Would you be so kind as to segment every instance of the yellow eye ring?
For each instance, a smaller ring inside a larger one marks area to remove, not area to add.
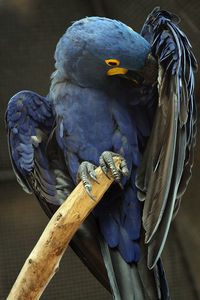
[[[116,67],[120,65],[120,61],[119,61],[116,59],[108,59],[104,61],[106,62],[106,64],[111,67]]]

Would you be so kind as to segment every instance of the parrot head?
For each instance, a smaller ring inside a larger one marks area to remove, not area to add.
[[[73,82],[83,87],[99,88],[104,87],[109,84],[111,77],[119,76],[136,82],[139,80],[145,81],[144,71],[148,62],[150,61],[151,53],[151,46],[142,36],[126,25],[118,21],[100,17],[88,17],[75,22],[67,29],[66,33],[62,36],[57,45],[55,55],[56,65],[55,63],[56,69]],[[152,81],[152,71],[150,77]]]

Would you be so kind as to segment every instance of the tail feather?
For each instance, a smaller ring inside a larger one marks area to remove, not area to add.
[[[111,290],[113,295],[114,295],[116,300],[120,300],[120,294],[118,286],[115,275],[115,270],[114,272],[112,261],[110,255],[110,248],[109,248],[107,243],[104,241],[103,237],[101,237],[99,238],[101,249],[102,255],[104,260],[104,264],[105,264],[108,276],[110,283]]]
[[[165,275],[165,273],[162,262],[161,258],[160,258],[157,263],[157,266],[159,274],[160,289],[161,293],[161,297],[163,297],[160,299],[169,300],[170,300],[169,290],[168,287]]]
[[[164,272],[161,260],[159,260],[156,266],[153,270],[149,270],[147,266],[146,253],[145,245],[143,248],[140,261],[137,263],[132,263],[130,264],[125,262],[120,253],[116,248],[111,249],[104,240],[103,237],[100,237],[101,250],[108,275],[114,299],[117,300],[157,300],[155,299],[164,300],[168,300],[170,299],[166,281]]]
[[[108,291],[112,293],[115,300],[170,300],[169,294],[164,271],[160,258],[154,268],[150,270],[147,266],[147,257],[148,247],[144,243],[144,232],[140,239],[140,258],[138,262],[129,264],[125,262],[117,248],[110,248],[100,233],[99,229],[94,216],[90,214],[74,236],[70,244],[73,249],[86,265],[89,269],[103,285]]]

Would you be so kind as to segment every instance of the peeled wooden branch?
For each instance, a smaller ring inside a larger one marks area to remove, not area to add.
[[[89,197],[83,186],[82,182],[76,187],[64,203],[60,207],[53,216],[46,227],[35,247],[27,259],[12,288],[6,300],[34,300],[39,299],[47,285],[58,269],[59,263],[70,241],[78,228],[100,200],[113,181],[113,179],[110,175],[110,181],[104,174],[99,166],[96,171],[99,184],[91,180],[93,188],[91,192],[96,200],[96,203]],[[119,157],[114,158],[117,168],[119,168],[121,160]]]

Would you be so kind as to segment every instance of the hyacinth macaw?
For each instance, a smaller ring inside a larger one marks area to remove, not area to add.
[[[35,194],[46,214],[50,217],[69,195],[78,182],[82,180],[86,190],[92,199],[92,180],[96,180],[95,169],[99,164],[106,175],[109,168],[115,181],[72,239],[71,246],[101,283],[111,291],[115,299],[129,300],[134,299],[170,299],[164,272],[160,258],[172,218],[176,213],[190,177],[193,160],[193,148],[195,141],[196,111],[193,97],[194,81],[193,73],[198,67],[186,35],[176,26],[180,19],[171,13],[156,8],[148,17],[140,34],[124,24],[118,21],[100,17],[88,17],[75,22],[67,30],[58,42],[55,53],[55,71],[52,75],[51,87],[47,98],[30,91],[22,91],[13,96],[9,102],[6,117],[9,149],[13,167],[19,182],[26,191]],[[121,169],[117,172],[113,159],[115,155],[122,156]]]

